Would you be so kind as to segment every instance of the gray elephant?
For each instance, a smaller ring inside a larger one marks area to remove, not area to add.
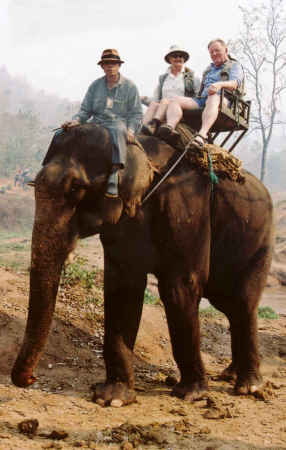
[[[35,180],[36,207],[32,241],[29,314],[23,343],[12,371],[12,380],[17,386],[26,387],[36,381],[33,372],[43,352],[50,330],[62,267],[70,251],[74,249],[77,240],[99,232],[104,250],[104,271],[105,321],[104,354],[106,369],[106,382],[96,388],[93,399],[102,405],[131,403],[135,398],[132,356],[142,311],[147,274],[152,273],[157,277],[160,295],[165,308],[174,357],[180,372],[180,379],[173,389],[173,395],[190,401],[207,388],[207,379],[200,351],[199,303],[202,296],[208,298],[210,303],[226,315],[230,324],[232,355],[232,363],[223,371],[222,378],[235,379],[235,391],[241,395],[255,391],[262,381],[257,344],[257,307],[265,283],[271,260],[272,248],[272,203],[267,189],[251,174],[244,171],[245,183],[241,184],[222,178],[213,193],[209,177],[203,174],[184,159],[142,207],[141,202],[145,195],[168,169],[180,152],[154,137],[139,136],[144,151],[137,145],[129,146],[126,166],[120,173],[120,199],[106,199],[104,195],[112,161],[112,148],[108,132],[103,127],[86,124],[54,137],[41,170]]]

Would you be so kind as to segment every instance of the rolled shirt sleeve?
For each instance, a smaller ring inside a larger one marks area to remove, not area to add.
[[[238,62],[237,62],[233,64],[229,72],[229,80],[233,80],[237,81],[238,85],[238,87],[241,87],[241,85],[244,79],[244,74],[243,69],[240,63]]]

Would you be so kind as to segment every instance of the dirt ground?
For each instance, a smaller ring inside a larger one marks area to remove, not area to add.
[[[93,448],[98,449],[222,449],[286,449],[286,315],[282,314],[277,320],[259,319],[259,340],[265,386],[257,396],[234,396],[231,384],[219,380],[218,375],[230,361],[230,343],[227,320],[221,315],[201,314],[202,352],[209,379],[209,391],[194,403],[188,403],[171,396],[171,386],[178,374],[172,357],[164,311],[160,305],[145,305],[135,352],[137,403],[121,408],[103,408],[91,402],[91,384],[104,380],[104,366],[102,356],[103,322],[102,301],[102,251],[97,239],[92,238],[78,248],[79,255],[88,257],[91,267],[96,268],[96,281],[92,293],[99,300],[95,304],[82,288],[67,290],[62,286],[59,293],[55,318],[47,347],[37,371],[38,382],[30,389],[20,389],[11,384],[10,371],[22,340],[27,312],[28,286],[28,270],[11,271],[0,267],[0,286],[2,301],[0,307],[0,347],[2,351],[0,366],[0,450]],[[150,279],[149,288],[155,290],[154,280]],[[276,288],[271,287],[269,299]],[[38,421],[26,424],[26,420]]]
[[[230,340],[227,320],[221,314],[201,313],[202,352],[209,379],[209,391],[194,403],[187,403],[170,395],[172,386],[178,375],[172,356],[164,311],[160,303],[153,305],[145,304],[135,351],[137,403],[121,408],[108,407],[103,408],[92,402],[92,384],[104,380],[104,365],[102,355],[103,330],[102,289],[102,274],[103,262],[101,245],[97,236],[81,242],[76,251],[79,256],[88,259],[89,268],[96,272],[94,287],[88,291],[81,286],[70,288],[62,284],[59,292],[55,317],[47,346],[36,373],[38,380],[30,389],[21,389],[12,385],[10,378],[11,369],[22,341],[27,316],[29,251],[30,237],[10,237],[8,241],[0,242],[0,346],[1,350],[0,371],[0,450],[61,449],[87,448],[96,449],[163,449],[167,450],[186,449],[222,450],[239,449],[286,449],[286,287],[281,283],[286,272],[286,202],[282,202],[278,217],[279,236],[275,253],[275,262],[261,304],[271,306],[280,313],[278,320],[259,319],[259,339],[264,387],[254,396],[235,396],[231,383],[219,381],[218,375],[230,362]],[[148,288],[153,295],[157,295],[156,280],[149,276]],[[8,269],[2,261],[10,261]]]

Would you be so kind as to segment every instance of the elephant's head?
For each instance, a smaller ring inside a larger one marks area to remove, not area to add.
[[[112,149],[108,132],[102,127],[91,125],[83,125],[54,137],[44,161],[44,166],[37,176],[35,182],[35,192],[36,206],[32,242],[29,315],[23,344],[12,372],[12,380],[16,385],[24,387],[34,382],[33,371],[41,356],[50,329],[62,266],[68,254],[73,248],[78,235],[83,237],[100,231],[108,221],[117,222],[123,212],[136,220],[137,209],[152,180],[154,171],[143,149],[135,145],[129,147],[126,167],[120,173],[119,181],[120,203],[103,199],[111,166]],[[89,221],[88,226],[84,221]]]

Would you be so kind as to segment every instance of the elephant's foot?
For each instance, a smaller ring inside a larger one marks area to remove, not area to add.
[[[11,376],[12,381],[17,387],[21,387],[24,388],[29,386],[33,384],[37,379],[33,376],[32,369],[26,370],[18,370],[14,367]]]
[[[203,379],[203,380],[195,382],[189,383],[180,382],[176,384],[172,391],[172,395],[173,395],[189,402],[195,401],[196,400],[201,397],[204,392],[208,390],[208,383],[206,379]]]
[[[259,374],[252,374],[247,377],[238,377],[235,386],[235,393],[239,395],[243,395],[254,394],[262,386],[263,382],[262,376],[258,373]]]
[[[228,381],[235,381],[237,377],[237,374],[235,366],[234,366],[232,362],[227,368],[225,368],[219,376],[220,381],[221,380]]]
[[[129,388],[126,383],[117,382],[113,384],[97,384],[93,387],[94,393],[92,401],[102,406],[108,406],[119,407],[133,403],[136,401],[136,394],[134,390]]]

